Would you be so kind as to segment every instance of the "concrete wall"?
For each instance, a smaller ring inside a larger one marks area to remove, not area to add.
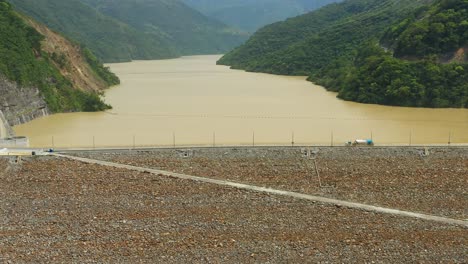
[[[0,147],[9,147],[7,148],[16,147],[29,147],[29,141],[27,137],[15,137],[11,138],[6,138],[0,139]]]
[[[38,88],[21,87],[3,77],[0,77],[0,137],[12,136],[13,134],[11,127],[28,122],[36,118],[48,115],[49,111],[44,100],[41,96]]]

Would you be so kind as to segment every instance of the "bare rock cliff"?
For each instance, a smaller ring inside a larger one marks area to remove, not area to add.
[[[3,77],[0,77],[0,94],[2,95],[0,98],[0,137],[12,136],[13,134],[12,126],[28,122],[36,118],[48,115],[49,111],[45,102],[37,88],[25,87],[21,87]]]

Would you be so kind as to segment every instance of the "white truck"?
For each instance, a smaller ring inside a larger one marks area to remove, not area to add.
[[[372,139],[357,139],[353,141],[349,141],[344,144],[347,146],[374,146],[374,143]]]

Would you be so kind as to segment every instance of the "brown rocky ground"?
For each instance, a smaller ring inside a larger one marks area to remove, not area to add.
[[[168,150],[103,153],[80,153],[76,155],[127,164],[213,178],[226,179],[237,182],[269,187],[387,207],[461,219],[468,219],[468,148],[374,148],[261,148],[253,149],[243,148],[235,149],[220,149]],[[314,159],[321,179],[321,188],[318,180]]]
[[[399,263],[403,262],[436,263],[463,263],[467,261],[468,232],[467,228],[342,208],[282,197],[268,195],[143,173],[88,164],[56,158],[43,157],[23,160],[21,164],[10,164],[7,159],[0,158],[0,247],[0,262],[17,262],[46,263],[52,262],[79,263],[101,262],[114,263],[178,263],[182,262],[207,263],[279,263],[354,262]]]

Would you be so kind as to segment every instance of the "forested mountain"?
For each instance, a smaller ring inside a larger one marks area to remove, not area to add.
[[[205,17],[198,12],[189,8],[177,0],[131,0],[111,1],[89,0],[10,0],[18,9],[55,30],[86,46],[96,54],[98,58],[106,62],[129,61],[133,59],[152,59],[171,58],[187,54],[214,53],[226,52],[243,42],[246,38],[245,34],[237,32],[218,22]]]
[[[289,17],[293,17],[314,10],[330,3],[342,1],[340,0],[258,0],[253,1],[251,0],[183,0],[185,3],[206,15],[217,19],[228,25],[236,27],[249,32],[254,32],[262,26],[275,22],[283,20]]]
[[[82,0],[95,8],[104,14],[130,25],[138,30],[150,35],[163,36],[179,51],[184,55],[203,54],[223,53],[243,43],[247,38],[247,34],[241,32],[229,27],[214,19],[209,18],[194,10],[178,0]]]
[[[436,54],[439,55],[456,52],[458,49],[467,45],[468,39],[468,13],[467,9],[468,1],[448,0],[450,1],[440,1],[436,4],[431,6],[426,6],[418,10],[411,16],[390,28],[387,31],[381,42],[394,50],[395,57],[404,58],[404,57],[423,58],[424,56]]]
[[[36,0],[32,1],[28,0],[11,0],[11,3],[22,12],[45,24],[49,27],[84,45],[89,48],[101,59],[107,62],[126,61],[134,59],[151,59],[175,57],[180,54],[170,47],[169,42],[162,36],[153,36],[139,32],[130,26],[104,15],[78,0]]]
[[[375,43],[368,43],[361,48],[352,66],[335,71],[336,79],[330,86],[340,91],[339,96],[344,99],[367,103],[373,103],[408,106],[443,107],[460,107],[468,108],[468,48],[468,0],[442,0],[433,5],[422,8],[406,19],[388,29],[380,44],[390,45],[394,52],[387,52]],[[326,70],[317,77],[326,77],[331,75]]]
[[[438,63],[437,57],[446,57],[448,52],[460,55],[466,42],[466,0],[441,0],[437,1],[417,0],[349,0],[342,3],[330,5],[314,12],[279,23],[275,23],[260,30],[242,46],[225,55],[218,63],[246,70],[291,75],[309,75],[311,80],[323,85],[328,89],[339,92],[339,97],[360,102],[410,106],[445,107],[468,107],[466,65],[450,64],[446,65]],[[393,48],[397,57],[419,59],[425,60],[406,61],[393,57]],[[388,52],[379,46],[387,47]]]
[[[101,110],[108,107],[99,99],[98,92],[102,89],[119,82],[118,78],[96,61],[93,54],[80,48],[52,32],[47,32],[48,36],[41,34],[37,30],[45,32],[46,28],[32,21],[17,14],[8,2],[0,0],[0,75],[23,87],[37,87],[44,98],[48,108],[54,112],[79,111],[90,111]],[[82,74],[87,74],[89,78],[73,78],[78,67]],[[84,83],[88,85],[80,86],[80,83]]]
[[[278,74],[299,75],[307,75],[326,66],[335,60],[344,57],[351,58],[357,47],[367,40],[381,36],[388,26],[395,22],[405,18],[417,8],[423,6],[428,0],[349,0],[342,3],[328,5],[316,11],[262,28],[243,45],[225,55],[218,63],[253,71],[259,71]]]

